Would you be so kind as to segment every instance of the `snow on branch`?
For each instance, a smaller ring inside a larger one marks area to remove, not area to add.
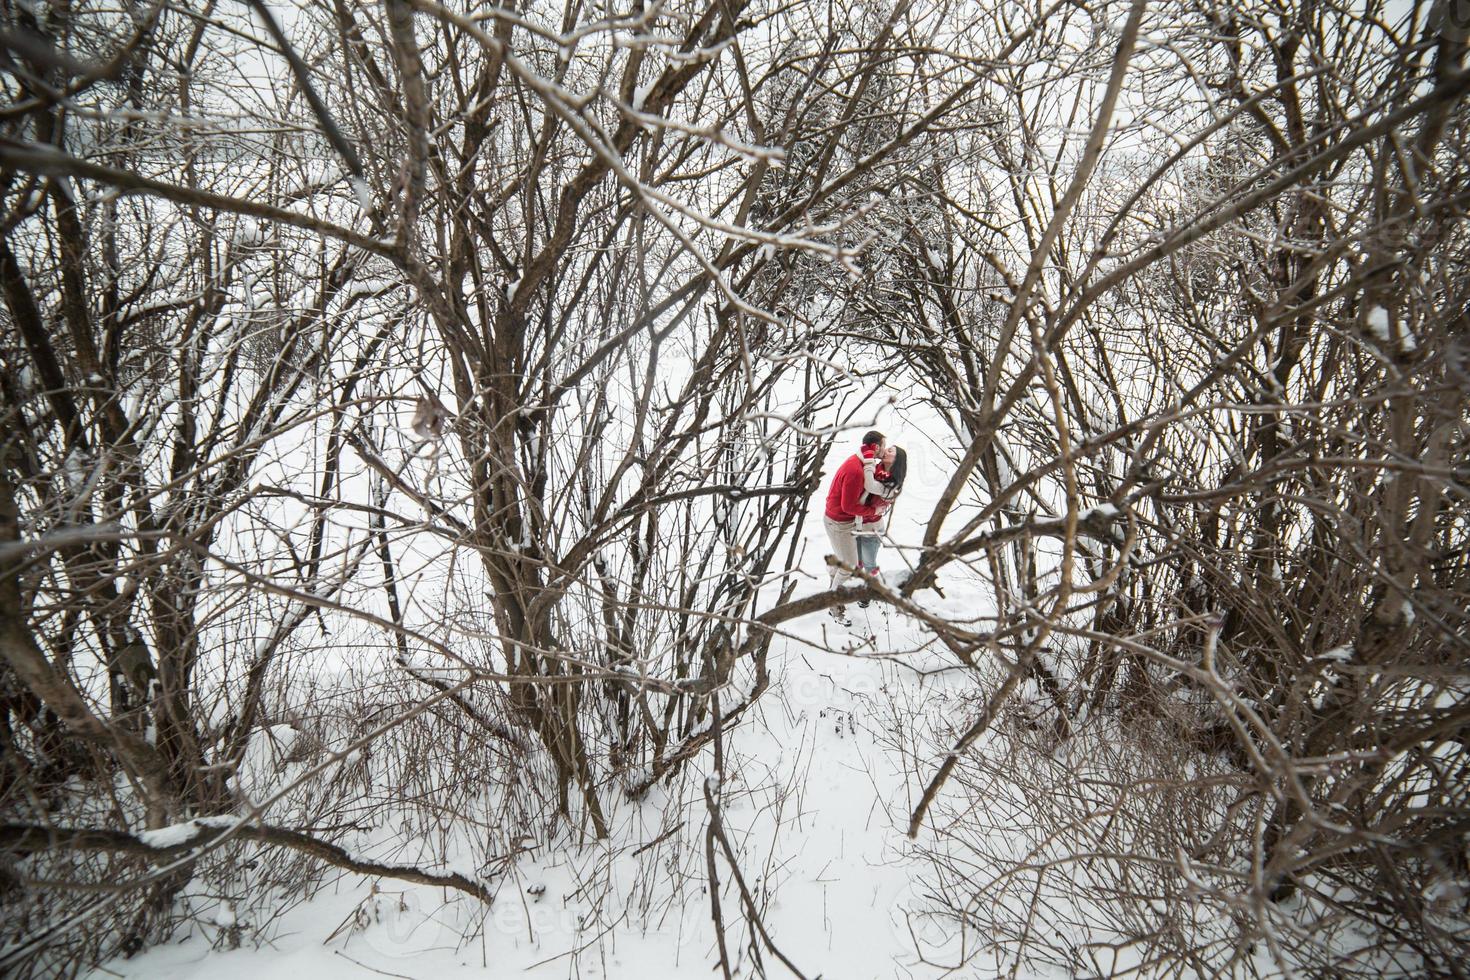
[[[53,827],[22,824],[0,824],[0,847],[21,857],[52,850],[106,851],[139,854],[155,859],[176,858],[191,850],[203,851],[234,838],[277,846],[308,854],[335,866],[368,876],[387,877],[422,884],[453,888],[471,895],[490,905],[494,895],[482,884],[457,873],[439,874],[414,866],[387,864],[358,857],[341,847],[301,832],[279,827],[246,825],[230,815],[197,818],[174,825],[133,834],[109,829]]]

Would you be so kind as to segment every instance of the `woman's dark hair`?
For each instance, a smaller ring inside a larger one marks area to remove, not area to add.
[[[907,453],[902,447],[894,447],[894,457],[892,465],[888,467],[888,476],[881,482],[897,491],[901,491],[906,477],[907,463]]]

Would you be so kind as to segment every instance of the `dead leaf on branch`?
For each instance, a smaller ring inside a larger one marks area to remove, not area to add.
[[[442,438],[445,426],[451,417],[451,413],[439,399],[431,394],[418,399],[410,427],[419,438],[436,440]]]

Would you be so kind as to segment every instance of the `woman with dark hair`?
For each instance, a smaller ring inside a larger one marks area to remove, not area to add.
[[[858,553],[858,566],[866,574],[878,575],[877,555],[888,520],[888,508],[901,491],[906,477],[907,459],[905,450],[896,446],[887,448],[880,458],[877,454],[864,457],[864,503],[878,507],[879,516],[871,520],[858,519],[853,531]],[[867,601],[861,601],[860,605],[867,606]]]
[[[831,481],[824,508],[824,525],[833,550],[831,561],[831,589],[837,589],[853,569],[859,569],[855,528],[859,522],[876,518],[880,515],[875,505],[865,503],[867,467],[884,454],[886,439],[880,431],[872,430],[865,434],[859,452],[845,460],[838,468]],[[851,626],[842,604],[829,606],[829,613],[840,626]]]

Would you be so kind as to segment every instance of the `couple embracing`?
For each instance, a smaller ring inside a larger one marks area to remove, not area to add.
[[[878,574],[877,554],[886,528],[889,507],[902,488],[906,473],[906,454],[902,448],[888,446],[883,433],[873,430],[864,435],[859,452],[846,460],[834,475],[826,501],[824,524],[836,557],[843,567],[832,570],[832,588],[836,589],[850,573],[849,568],[871,575]],[[831,607],[830,613],[840,625],[852,625],[842,605]],[[858,604],[865,607],[869,600],[863,599]]]

